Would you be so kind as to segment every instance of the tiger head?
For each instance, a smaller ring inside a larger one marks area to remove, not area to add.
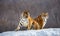
[[[42,19],[43,19],[47,20],[48,18],[49,17],[47,12],[42,12],[41,15]]]

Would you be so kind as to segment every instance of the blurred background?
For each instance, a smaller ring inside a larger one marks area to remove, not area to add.
[[[48,12],[49,14],[49,18],[45,27],[43,28],[60,28],[60,14],[59,16],[60,12],[60,0],[0,0],[0,32],[8,31],[12,31],[13,30],[17,27],[19,20],[20,15],[22,11],[26,9],[29,10],[32,17],[35,18],[42,12]]]

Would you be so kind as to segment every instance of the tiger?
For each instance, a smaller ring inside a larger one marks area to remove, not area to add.
[[[43,29],[47,22],[47,20],[49,17],[48,13],[46,12],[42,12],[40,15],[33,19],[39,23],[40,29]]]
[[[25,10],[24,10],[21,14],[19,23],[16,29],[14,30],[19,30],[21,26],[27,27],[27,30],[30,30],[32,25],[34,24],[34,29],[39,29],[39,25],[30,15],[29,11]]]

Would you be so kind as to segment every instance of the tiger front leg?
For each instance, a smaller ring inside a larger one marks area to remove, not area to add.
[[[36,22],[34,22],[34,28],[35,30],[39,30],[40,28],[39,24]]]
[[[19,31],[20,27],[18,27],[14,30],[16,31]]]
[[[26,29],[30,30],[31,29],[31,25],[30,24],[26,27],[29,27]]]
[[[20,25],[21,27],[20,22],[18,26],[15,30],[15,31],[19,31],[20,29]]]

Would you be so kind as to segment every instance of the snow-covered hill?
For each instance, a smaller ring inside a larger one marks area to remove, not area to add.
[[[19,31],[9,31],[1,33],[0,32],[0,36],[60,36],[60,28],[51,28],[47,29],[37,30],[31,30]]]

